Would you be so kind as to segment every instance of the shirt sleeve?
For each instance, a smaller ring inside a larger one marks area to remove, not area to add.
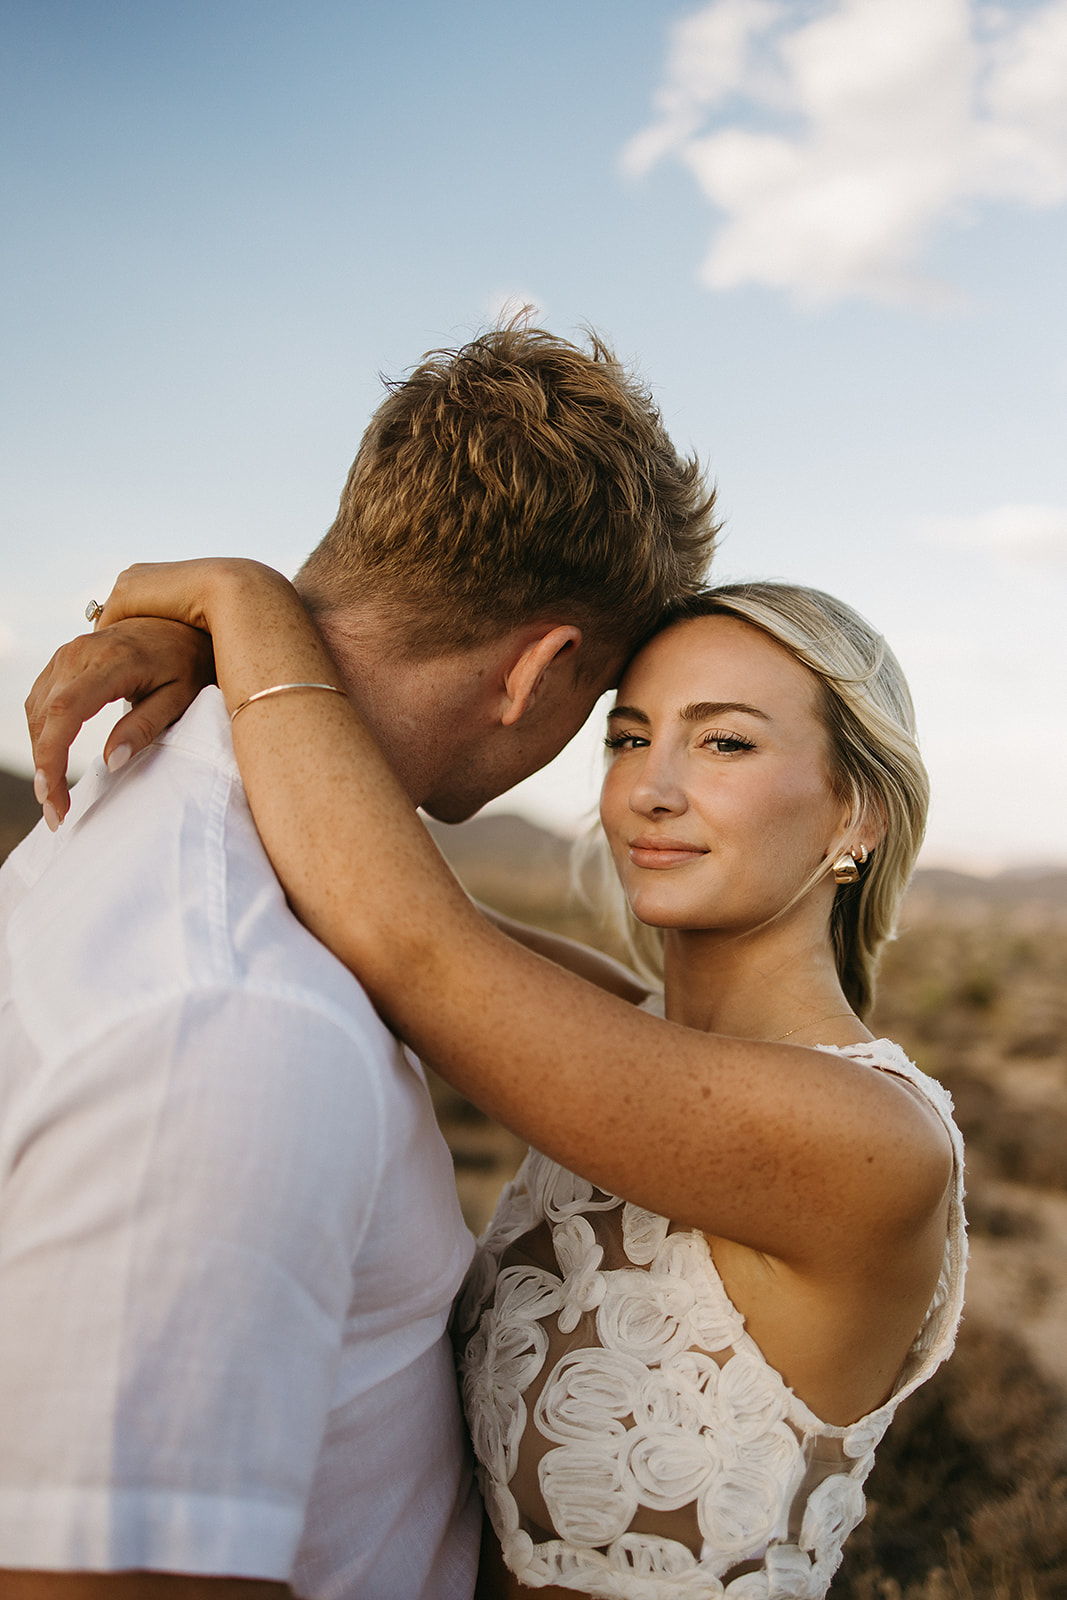
[[[381,1180],[382,1091],[356,1027],[288,1000],[207,990],[137,1015],[42,1070],[7,1135],[0,1247],[0,1564],[66,1570],[149,1569],[286,1579],[290,1571],[329,1409],[356,1259]]]

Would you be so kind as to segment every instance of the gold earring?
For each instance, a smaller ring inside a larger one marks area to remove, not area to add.
[[[869,853],[866,845],[860,844],[842,853],[833,861],[831,869],[835,880],[838,884],[854,884],[859,878],[859,866],[868,861]]]

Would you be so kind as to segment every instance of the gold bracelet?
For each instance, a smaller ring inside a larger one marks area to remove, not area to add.
[[[333,685],[322,683],[302,682],[275,685],[264,689],[250,696],[238,705],[230,715],[231,724],[242,711],[255,702],[268,697],[295,690],[314,689],[345,695],[346,691]]]

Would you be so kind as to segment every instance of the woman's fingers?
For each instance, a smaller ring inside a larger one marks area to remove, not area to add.
[[[121,719],[106,743],[105,754],[113,771],[150,742],[182,714],[204,685],[214,679],[211,640],[200,631],[166,620],[138,618],[83,635],[60,648],[36,681],[25,704],[35,763],[35,793],[50,827],[56,828],[70,807],[66,776],[70,746],[84,723],[114,700],[134,701],[134,709]]]
[[[299,604],[285,579],[268,567],[241,559],[216,558],[181,562],[137,564],[122,572],[95,622],[94,632],[63,645],[37,680],[25,704],[35,759],[35,792],[50,827],[57,827],[70,808],[66,774],[70,746],[83,724],[113,700],[128,699],[135,709],[122,718],[105,745],[105,756],[112,771],[141,750],[182,714],[204,685],[215,680],[211,641],[206,629],[214,607],[228,597],[238,596],[246,606],[250,594],[287,593],[298,610]]]
[[[58,650],[33,685],[25,703],[35,767],[34,787],[37,800],[42,805],[46,821],[54,829],[66,814],[69,804],[66,780],[67,759],[70,746],[83,723],[112,698],[107,692],[93,703],[94,688],[101,684],[98,676],[85,673],[85,646],[97,636],[89,635],[72,641]]]
[[[182,716],[195,696],[189,693],[189,685],[184,681],[165,684],[138,701],[118,721],[106,740],[102,756],[110,772],[118,771],[133,756],[149,746],[162,733]]]

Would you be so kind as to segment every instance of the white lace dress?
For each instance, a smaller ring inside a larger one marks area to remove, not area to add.
[[[896,1407],[951,1353],[961,1310],[966,1253],[962,1144],[947,1091],[912,1065],[897,1044],[882,1040],[854,1047],[822,1047],[905,1079],[922,1091],[947,1126],[955,1153],[955,1182],[943,1268],[938,1288],[890,1400],[847,1428],[827,1425],[796,1397],[761,1354],[724,1289],[702,1232],[672,1229],[669,1220],[605,1193],[532,1150],[502,1197],[477,1253],[457,1314],[464,1399],[486,1504],[509,1568],[531,1588],[554,1584],[617,1600],[820,1600],[839,1564],[844,1540],[865,1515],[864,1482]]]

